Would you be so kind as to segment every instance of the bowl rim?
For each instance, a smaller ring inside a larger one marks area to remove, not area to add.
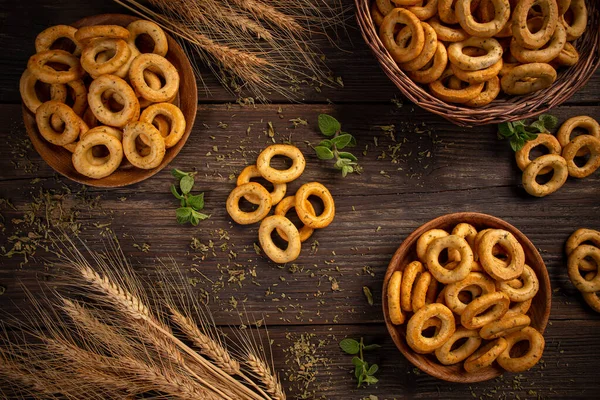
[[[422,355],[415,352],[408,346],[404,337],[398,331],[401,327],[405,327],[407,322],[398,326],[392,324],[390,320],[387,301],[387,288],[388,282],[393,272],[399,269],[401,259],[410,253],[419,236],[428,230],[447,225],[455,225],[460,222],[472,223],[473,220],[486,221],[485,225],[490,224],[501,229],[509,230],[523,245],[528,247],[534,257],[533,261],[543,273],[538,275],[540,286],[545,288],[544,292],[546,296],[545,302],[546,306],[540,322],[536,328],[543,334],[547,326],[551,310],[551,297],[552,293],[549,275],[543,259],[535,246],[521,231],[507,221],[491,215],[477,212],[458,212],[441,215],[421,225],[410,233],[402,242],[392,256],[384,277],[382,291],[382,308],[386,327],[395,345],[405,358],[422,371],[436,378],[450,382],[465,383],[474,383],[484,381],[498,377],[505,371],[497,367],[490,367],[474,374],[465,373],[458,375],[447,372],[445,368],[452,367],[439,364],[439,369],[422,360],[429,355]],[[528,260],[531,265],[532,260]]]
[[[180,106],[183,101],[182,88],[185,88],[186,103],[190,104],[189,114],[186,120],[186,129],[180,141],[174,146],[168,149],[162,162],[158,167],[146,170],[135,169],[141,171],[133,175],[126,174],[125,179],[119,182],[107,182],[106,178],[96,179],[89,178],[75,171],[67,170],[61,170],[60,161],[64,156],[65,149],[46,142],[39,132],[35,120],[35,115],[22,102],[22,115],[27,134],[39,156],[57,173],[75,182],[93,187],[110,188],[123,187],[138,183],[150,178],[161,171],[173,161],[182,149],[191,135],[198,109],[198,92],[195,74],[188,57],[183,49],[175,39],[165,31],[169,46],[167,56],[172,53],[180,65],[178,69],[181,78],[179,90]],[[117,24],[123,26],[137,20],[144,19],[134,15],[117,13],[109,13],[86,16],[70,24],[70,26],[77,27],[105,24]],[[52,147],[56,147],[56,153],[46,151]]]

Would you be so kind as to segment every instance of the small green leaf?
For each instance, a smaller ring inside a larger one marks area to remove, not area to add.
[[[544,123],[541,121],[535,121],[530,125],[531,129],[532,127],[536,132],[543,133],[547,132],[547,130]],[[529,130],[528,131],[529,133]]]
[[[170,188],[173,195],[178,199],[181,199],[179,200],[185,199],[185,197],[181,195],[178,191],[176,186],[175,185],[171,185],[171,188]]]
[[[181,191],[184,195],[190,193],[193,187],[194,183],[194,178],[188,175],[185,176],[180,179],[180,187]]]
[[[316,152],[318,158],[322,160],[329,160],[334,158],[334,154],[333,153],[329,148],[322,146],[318,146],[314,148]]]
[[[351,139],[348,145],[346,146],[351,147],[355,147],[357,144],[356,138],[354,136],[350,135],[351,137]],[[342,132],[342,134],[349,134],[345,132]]]
[[[210,218],[210,215],[205,214],[192,210],[191,214],[194,219],[198,221],[206,220],[206,219]],[[194,224],[197,225],[197,224],[198,223]]]
[[[510,122],[506,122],[498,125],[498,134],[500,138],[507,138],[511,137],[514,133],[514,131],[511,123]]]
[[[174,168],[174,169],[171,170],[171,174],[176,178],[180,180],[181,179],[185,176],[189,176],[189,174],[180,170]]]
[[[369,375],[368,375],[364,377],[364,382],[368,384],[368,385],[377,383],[378,381],[378,379],[373,376]]]
[[[350,142],[352,138],[352,136],[348,134],[343,134],[331,139],[332,143],[336,145],[337,149],[340,150],[346,147]]]
[[[379,368],[377,364],[373,364],[368,370],[367,373],[367,375],[373,375],[377,372]]]
[[[548,114],[542,114],[539,118],[539,122],[540,120],[548,131],[555,129],[558,125],[558,118],[552,115]]]
[[[331,116],[326,114],[320,114],[318,117],[318,122],[319,128],[322,134],[329,137],[334,135],[341,130],[341,125],[338,120]]]
[[[363,366],[363,362],[360,358],[355,356],[355,357],[352,358],[352,364],[356,367],[361,367]]]
[[[351,173],[350,169],[352,168],[350,166],[344,165],[341,170],[342,172],[342,177],[345,178],[349,172],[350,173]]]
[[[366,298],[369,305],[372,306],[374,304],[372,292],[368,286],[363,286],[363,292]]]
[[[519,137],[515,137],[511,139],[510,144],[512,149],[516,152],[522,149],[525,143],[525,141],[523,138]]]
[[[332,141],[328,139],[326,139],[322,141],[318,144],[318,146],[322,146],[328,148],[328,149],[332,149],[333,145]]]
[[[345,152],[339,152],[338,154],[340,158],[348,159],[355,162],[358,161],[357,157],[352,154],[353,153]]]
[[[360,350],[360,346],[358,341],[357,341],[353,339],[346,338],[348,339],[343,339],[339,344],[341,349],[348,354],[353,355],[358,354]]]
[[[183,224],[184,224],[190,220],[192,213],[193,210],[189,207],[181,207],[176,210],[176,215],[178,223]]]
[[[187,201],[187,205],[195,210],[200,210],[204,208],[204,193],[202,193],[198,195],[192,195],[188,196]]]
[[[367,345],[363,346],[363,350],[367,351],[376,349],[381,347],[380,345],[376,344],[369,344],[371,345]]]

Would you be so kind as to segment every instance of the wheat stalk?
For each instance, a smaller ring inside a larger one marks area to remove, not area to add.
[[[281,12],[269,5],[255,0],[230,0],[231,2],[253,14],[258,18],[274,23],[278,27],[296,34],[298,34],[304,31],[303,27],[292,17]]]
[[[253,353],[249,353],[245,363],[256,377],[262,382],[267,392],[272,395],[273,399],[280,400],[284,400],[286,397],[281,384],[278,378],[271,370],[268,364],[258,357]]]

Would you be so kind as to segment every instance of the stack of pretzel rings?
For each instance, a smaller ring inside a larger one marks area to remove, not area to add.
[[[563,186],[569,176],[576,178],[584,178],[594,173],[600,166],[600,123],[588,116],[577,116],[569,119],[563,123],[556,136],[549,133],[538,134],[537,138],[526,142],[522,148],[515,153],[517,165],[523,171],[522,178],[524,188],[530,194],[537,197],[543,197],[555,192]],[[538,146],[543,146],[548,150],[548,154],[539,157],[532,160],[530,158],[531,150]],[[537,176],[553,172],[551,179],[543,184],[537,182]],[[571,137],[576,129],[584,129],[588,134]],[[581,165],[575,162],[577,157],[587,156],[589,153],[589,158]]]
[[[285,197],[287,190],[287,184],[300,177],[304,170],[306,163],[302,153],[296,146],[284,144],[276,144],[268,147],[259,154],[256,165],[247,166],[239,175],[237,179],[237,185],[230,194],[226,203],[227,212],[236,223],[243,225],[247,225],[260,222],[259,239],[263,251],[271,260],[277,263],[285,263],[293,261],[300,255],[301,243],[309,239],[313,233],[315,229],[325,228],[333,221],[335,214],[335,205],[331,194],[325,186],[317,182],[312,182],[304,184],[298,189],[295,195]],[[271,165],[271,159],[276,156],[283,156],[292,160],[292,165],[284,170],[275,169]],[[323,212],[317,215],[309,199],[312,195],[322,200],[324,208]],[[299,229],[285,216],[293,207],[303,226]],[[272,239],[274,229],[287,244],[285,251],[278,247]],[[240,202],[242,198],[258,206],[252,212],[243,211],[240,207]],[[270,194],[266,188],[259,183],[249,181],[253,178],[263,178],[273,184],[273,190]],[[274,207],[274,215],[268,216],[269,212]]]
[[[402,325],[407,319],[406,332],[406,342],[418,354],[433,354],[442,365],[451,365],[463,362],[464,369],[470,373],[489,367],[495,362],[507,371],[520,372],[531,368],[541,359],[545,343],[542,333],[530,326],[531,320],[527,313],[539,288],[539,282],[533,269],[526,264],[523,247],[510,232],[500,229],[484,229],[480,231],[468,223],[458,223],[450,233],[441,229],[432,229],[422,234],[417,241],[415,251],[417,258],[392,274],[387,286],[387,299],[390,321],[396,325]],[[511,351],[514,345],[522,341],[528,342],[528,349],[523,355],[515,356]],[[447,251],[447,260],[443,261],[443,251]],[[457,342],[467,338],[464,342],[456,346]]]
[[[36,54],[30,57],[27,68],[20,79],[20,91],[25,106],[35,115],[38,129],[44,139],[71,152],[73,166],[81,174],[94,179],[100,179],[109,176],[125,162],[142,169],[151,169],[160,166],[167,149],[174,146],[185,134],[186,122],[182,111],[174,104],[179,90],[180,77],[177,70],[165,57],[168,51],[168,42],[163,30],[152,21],[138,20],[125,27],[114,25],[85,26],[79,29],[65,25],[53,26],[40,33],[35,40]],[[143,54],[136,44],[136,39],[144,33],[154,41],[153,51]],[[74,43],[72,52],[52,48],[58,39],[68,39]],[[43,88],[48,101],[42,102]]]
[[[492,102],[502,91],[508,95],[526,95],[550,86],[557,80],[557,68],[573,66],[579,62],[579,54],[573,42],[584,34],[587,26],[588,15],[585,0],[374,0],[371,9],[371,14],[383,44],[402,70],[415,82],[427,85],[432,95],[446,102],[461,104],[470,107],[482,107]]]
[[[568,257],[568,274],[571,281],[576,288],[581,292],[586,303],[595,311],[600,313],[600,274],[598,273],[600,268],[600,232],[592,229],[580,228],[573,233],[566,242],[565,250]]]

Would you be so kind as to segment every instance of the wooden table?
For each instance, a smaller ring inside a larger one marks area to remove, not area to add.
[[[75,211],[81,227],[80,235],[94,249],[102,249],[101,233],[112,228],[140,275],[152,279],[157,257],[173,256],[199,296],[204,289],[215,294],[210,306],[219,325],[237,324],[241,307],[258,319],[263,317],[273,338],[276,367],[296,399],[299,388],[310,398],[355,399],[376,395],[380,399],[407,398],[597,398],[600,383],[596,375],[600,367],[600,317],[589,309],[568,280],[563,246],[570,233],[581,226],[600,229],[600,173],[583,180],[570,179],[560,191],[543,199],[529,197],[521,187],[520,174],[508,144],[497,140],[495,126],[462,129],[403,100],[396,88],[387,80],[361,38],[352,18],[349,22],[349,38],[341,39],[341,50],[332,47],[324,50],[333,75],[343,78],[343,87],[306,88],[303,104],[291,104],[274,95],[271,105],[239,106],[208,72],[202,75],[207,88],[200,88],[197,121],[189,141],[170,167],[199,171],[196,188],[206,194],[206,212],[212,216],[197,227],[177,225],[174,214],[177,204],[168,189],[173,181],[168,168],[147,181],[129,187],[110,190],[83,188],[56,175],[27,144],[17,83],[31,53],[36,34],[51,24],[70,23],[86,15],[124,11],[110,1],[84,2],[63,0],[19,2],[0,0],[0,143],[0,192],[3,253],[13,248],[14,236],[33,230],[24,220],[33,201],[43,205],[36,214],[43,219],[45,196],[62,207],[63,217]],[[434,379],[414,369],[394,347],[384,326],[380,304],[381,284],[388,262],[401,241],[419,225],[437,216],[458,211],[479,211],[503,218],[523,231],[540,250],[550,273],[554,295],[543,365],[519,376],[507,373],[502,380],[470,385],[451,384]],[[274,125],[276,141],[291,140],[303,150],[308,164],[300,182],[318,180],[330,188],[336,201],[337,214],[334,223],[305,244],[299,259],[293,265],[279,266],[256,254],[257,226],[236,226],[225,212],[224,201],[234,185],[233,176],[256,157],[259,151],[272,141],[265,133],[269,121]],[[356,135],[363,173],[342,179],[329,162],[319,161],[304,141],[318,142],[316,118],[319,113],[335,114],[348,132]],[[0,285],[7,290],[0,298],[0,310],[14,316],[28,307],[20,282],[35,295],[45,275],[47,254],[40,250],[24,264],[24,255],[0,258]],[[380,365],[379,384],[357,390],[351,371],[351,357],[342,353],[337,344],[343,337],[362,338],[369,343],[379,343],[384,347],[367,355],[367,359]],[[584,113],[600,120],[600,73],[596,73],[587,86],[554,112],[561,120]],[[302,382],[288,382],[285,377],[299,368],[290,345],[312,346],[316,379],[304,388]],[[191,248],[192,237],[215,248],[206,252]],[[363,294],[363,285],[373,290],[375,304],[370,307]],[[307,119],[308,125],[294,128],[290,118]],[[395,126],[395,134],[387,134],[380,126]],[[399,98],[399,107],[390,101]]]

